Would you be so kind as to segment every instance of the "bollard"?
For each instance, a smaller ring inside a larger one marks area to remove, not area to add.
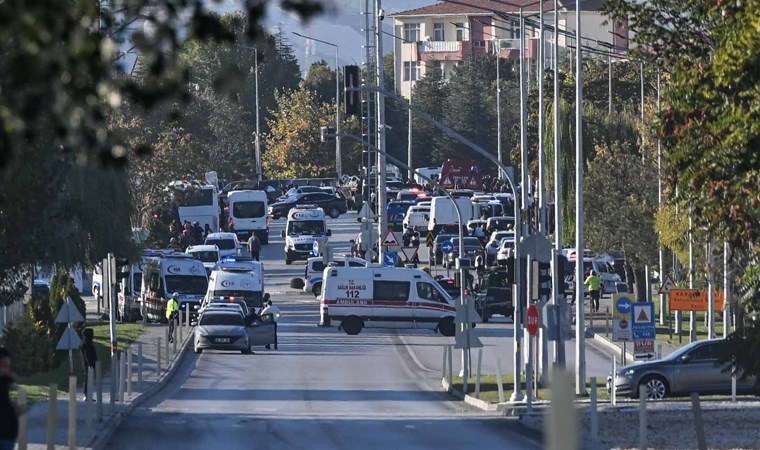
[[[452,353],[452,346],[447,346],[448,369],[448,374],[450,386],[453,388],[453,369],[452,358],[453,360]]]
[[[189,304],[186,304],[185,314],[186,322],[186,326],[189,331],[190,328],[190,319],[189,308]]]
[[[737,382],[736,375],[732,374],[731,386],[731,390],[732,402],[736,403],[737,399],[736,397],[737,395]]]
[[[590,382],[590,428],[592,441],[596,441],[598,439],[599,427],[599,423],[597,407],[597,381],[595,377],[591,377]]]
[[[179,340],[182,341],[183,339],[184,334],[182,317],[179,313],[177,319],[177,327],[174,328],[178,330],[178,332]]]
[[[479,399],[480,397],[481,375],[482,352],[482,348],[478,348],[478,360],[476,372],[476,378],[475,397]]]
[[[662,357],[662,345],[660,342],[657,346],[656,360],[657,359],[661,359]]]
[[[167,328],[167,330],[165,336],[165,351],[167,363],[170,359],[169,354],[170,356],[169,347],[170,349],[169,343],[170,345],[170,335]]]
[[[172,354],[176,354],[177,352],[177,336],[178,330],[177,332],[178,327],[175,327],[174,329],[172,343]],[[169,362],[170,358],[167,357],[167,367],[169,366]]]
[[[18,437],[17,441],[18,445],[18,450],[26,450],[27,448],[28,435],[27,424],[27,414],[21,414],[18,418]],[[24,388],[19,387],[17,393],[17,405],[21,411],[25,411],[27,408],[27,394]]]
[[[639,448],[644,449],[648,448],[647,445],[647,410],[646,412],[647,404],[647,395],[646,388],[639,388]]]
[[[112,408],[114,407],[117,395],[118,379],[118,362],[119,364],[118,356],[118,352],[114,352],[111,356],[111,365],[110,372],[111,370],[110,385],[110,397],[109,402]]]
[[[69,449],[72,450],[76,449],[77,402],[76,400],[77,394],[77,381],[76,376],[69,376],[69,400],[68,423],[68,441]]]
[[[52,382],[49,386],[49,404],[47,422],[47,450],[54,450],[56,443],[56,433],[57,411],[57,384]]]
[[[502,372],[501,363],[500,359],[497,359],[497,386],[499,398],[499,402],[504,404],[505,400],[505,399],[503,387]]]
[[[157,338],[157,353],[156,378],[158,378],[159,377],[161,370],[161,337]]]
[[[610,318],[610,314],[609,307],[606,307],[605,320],[605,336],[609,338],[610,328],[609,324]]]
[[[130,346],[127,350],[127,383],[126,381],[127,387],[127,398],[131,398],[132,394],[132,384],[133,358],[132,349]]]
[[[87,383],[85,415],[85,424],[86,436],[91,436],[93,428],[92,426],[93,422],[94,410],[92,402],[94,387],[93,389],[93,384],[96,383],[95,378],[95,371],[91,367],[87,367]]]
[[[446,369],[447,351],[447,347],[443,345],[442,351],[443,349],[442,355],[443,353],[442,360],[442,373],[441,375],[442,379],[446,379]]]
[[[616,367],[616,360],[614,356],[612,356],[612,363],[611,396],[611,402],[612,406],[616,406],[616,397],[615,380],[617,368]]]
[[[692,408],[697,437],[698,450],[706,450],[707,448],[705,435],[703,418],[701,412],[699,393],[693,392],[691,394]]]
[[[118,382],[118,401],[122,403],[124,402],[125,387],[126,375],[126,358],[124,353],[120,353],[119,358],[119,362],[118,375],[119,373]]]
[[[143,347],[141,342],[138,342],[138,381],[137,379],[138,385],[138,389],[142,389],[143,375]]]
[[[574,404],[574,382],[573,374],[555,369],[552,373],[551,390],[551,402],[549,408],[548,417],[545,422],[546,448],[550,450],[577,450],[578,444],[576,411]]]
[[[97,391],[96,414],[97,420],[98,422],[102,421],[103,413],[103,388],[102,369],[102,365],[100,361],[97,361],[96,364],[95,372]]]

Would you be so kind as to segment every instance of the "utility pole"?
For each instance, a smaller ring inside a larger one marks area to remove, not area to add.
[[[336,131],[337,135],[336,140],[336,168],[337,176],[339,180],[342,178],[342,161],[341,138],[340,96],[340,78],[339,53],[339,49],[338,45],[335,45],[335,57],[336,89]]]
[[[500,66],[500,60],[501,40],[497,39],[495,41],[497,45],[496,52],[496,70],[497,86],[496,91],[497,113],[497,156],[499,161],[503,163],[502,154],[501,120],[501,110],[500,112],[501,101]],[[499,174],[499,179],[504,179],[505,175],[500,169]]]
[[[387,217],[385,208],[386,202],[386,161],[385,152],[386,148],[385,129],[385,110],[384,105],[385,97],[382,91],[384,87],[382,37],[382,0],[375,0],[375,31],[376,63],[375,67],[376,73],[376,84],[379,89],[377,93],[377,131],[378,149],[376,173],[378,178],[377,189],[377,207],[378,229],[378,261],[382,263],[384,254],[385,253],[382,244],[383,235],[387,228]]]
[[[260,117],[259,94],[258,71],[258,53],[257,48],[254,48],[255,66],[255,95],[256,117],[256,130],[255,151],[256,161],[257,179],[260,183],[262,179],[262,167],[260,141]]]
[[[519,14],[520,27],[519,75],[520,87],[520,105],[521,113],[520,118],[521,178],[521,200],[516,197],[516,191],[514,198],[515,204],[519,205],[521,201],[521,209],[526,209],[528,204],[527,196],[529,184],[527,167],[528,163],[527,130],[525,56],[525,24],[522,7]],[[522,354],[521,346],[523,331],[523,314],[522,301],[526,296],[524,287],[520,289],[515,289],[513,296],[513,303],[515,307],[513,315],[514,339],[514,365],[513,369],[514,385],[514,390],[510,397],[510,402],[518,402],[523,400],[523,395],[521,391],[521,376]],[[515,286],[519,287],[522,283],[522,262],[519,255],[515,255],[514,266]],[[516,217],[515,222],[515,231],[524,236],[528,234],[523,232],[523,221],[518,222]],[[516,247],[519,240],[517,233],[515,237]]]
[[[658,210],[660,210],[662,206],[662,161],[661,142],[658,136],[657,141],[657,156],[658,178]],[[665,319],[666,313],[665,294],[660,292],[659,297],[659,321],[660,325],[664,325],[666,321]],[[664,253],[662,245],[658,245],[659,274],[660,282],[664,279]],[[657,79],[657,83],[656,106],[659,114],[661,107],[660,73],[658,68]]]
[[[694,290],[694,248],[693,225],[693,215],[691,205],[689,209],[688,235],[689,241],[689,288]],[[690,311],[690,342],[693,342],[697,340],[696,324],[696,315],[694,311]]]
[[[561,184],[562,174],[560,164],[560,146],[561,142],[560,131],[560,101],[559,78],[559,19],[558,0],[554,0],[554,43],[553,47],[554,99],[554,167],[555,235],[555,249],[558,257],[560,257],[563,244],[562,215],[562,191]],[[558,311],[561,311],[561,297],[564,297],[564,275],[555,270],[555,278],[553,284],[553,299]],[[555,362],[561,370],[565,368],[565,346],[560,332],[555,347]]]
[[[412,168],[413,167],[412,154],[413,150],[412,145],[412,111],[410,108],[408,111],[408,139],[407,158],[408,174],[408,178],[410,181],[414,181],[414,172]],[[409,101],[411,105],[412,99],[412,92],[410,89],[410,99]]]
[[[581,0],[576,0],[576,109],[576,209],[575,213],[576,231],[576,260],[575,281],[576,315],[576,395],[586,395],[585,363],[585,313],[583,305],[584,294],[583,261],[584,250],[583,229],[583,158],[582,127],[583,123],[582,114],[582,60],[581,29]]]
[[[545,112],[544,99],[544,62],[545,58],[544,17],[544,1],[539,1],[539,41],[537,73],[539,104],[538,123],[538,206],[538,225],[537,229],[539,233],[545,233],[546,229],[546,204],[545,181],[544,175],[545,171],[545,161],[544,152],[545,148],[544,135]]]
[[[723,339],[727,338],[730,333],[732,323],[731,316],[732,312],[730,298],[730,278],[729,267],[728,242],[724,240],[723,249],[723,276],[724,298],[723,323]]]
[[[709,239],[706,246],[707,258],[708,280],[708,310],[707,314],[708,322],[708,339],[712,339],[715,338],[715,290],[714,263],[714,259],[712,251],[712,243]]]

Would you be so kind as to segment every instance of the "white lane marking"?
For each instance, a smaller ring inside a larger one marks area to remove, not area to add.
[[[406,339],[404,335],[397,334],[403,344],[407,350],[412,359],[419,368],[424,371],[431,372],[438,372],[434,370],[429,368],[428,368],[419,360],[411,346]]]

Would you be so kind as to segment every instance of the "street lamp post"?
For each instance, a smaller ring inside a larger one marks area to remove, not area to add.
[[[255,73],[255,93],[256,115],[256,132],[255,147],[256,161],[257,179],[260,183],[262,179],[262,167],[260,141],[260,117],[259,94],[258,71],[258,51],[254,47],[255,65],[254,69]]]
[[[586,395],[585,376],[586,363],[585,358],[585,317],[583,305],[584,291],[583,277],[584,273],[583,257],[584,253],[583,224],[583,164],[582,101],[583,97],[582,88],[581,12],[581,0],[576,0],[576,33],[577,39],[576,62],[576,170],[576,218],[575,222],[576,240],[575,296],[578,306],[576,312],[576,395]]]
[[[339,55],[339,49],[338,45],[330,42],[303,35],[297,32],[293,32],[293,34],[303,38],[324,44],[335,48],[335,63],[336,85],[335,103],[336,111],[335,115],[336,125],[336,170],[338,179],[342,178],[342,164],[341,141],[340,103],[340,78]]]

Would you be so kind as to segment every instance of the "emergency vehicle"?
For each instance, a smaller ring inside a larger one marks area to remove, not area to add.
[[[354,267],[327,267],[323,274],[323,288],[321,302],[321,326],[336,326],[347,334],[352,335],[359,334],[363,328],[429,329],[439,332],[445,336],[454,336],[456,311],[455,302],[443,288],[427,273],[421,270],[412,268]]]
[[[282,237],[285,238],[285,263],[289,265],[296,260],[306,260],[313,255],[313,245],[316,240],[319,244],[320,248],[324,248],[328,241],[331,232],[326,226],[325,214],[322,208],[314,205],[301,205],[290,210],[287,217],[286,229],[282,231]]]
[[[125,267],[128,274],[119,280],[117,299],[117,312],[116,319],[120,321],[133,322],[140,318],[142,313],[141,308],[142,274],[142,269],[149,257],[157,256],[159,254],[152,251],[148,251],[141,256],[139,264],[131,264]]]
[[[261,310],[264,296],[262,278],[245,267],[228,265],[222,267],[218,270],[213,270],[209,278],[208,288],[205,296],[203,300],[204,305],[210,303],[213,299],[226,298],[232,298],[243,301],[249,311],[254,312]]]
[[[200,302],[206,293],[208,286],[208,278],[202,262],[191,255],[177,252],[163,253],[158,256],[149,258],[143,267],[141,296],[146,308],[148,320],[157,321],[166,321],[166,301],[175,292],[179,293],[179,308],[184,317],[185,311],[189,309],[190,316],[194,319],[200,306]]]
[[[245,242],[250,238],[252,234],[256,234],[259,238],[261,245],[267,245],[269,240],[269,233],[268,200],[265,192],[258,190],[238,190],[227,193],[228,212],[228,216],[234,225],[235,231],[240,241]]]

